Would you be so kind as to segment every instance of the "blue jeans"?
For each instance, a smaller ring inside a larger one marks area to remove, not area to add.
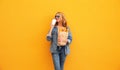
[[[66,56],[65,53],[65,46],[59,47],[58,45],[57,47],[57,51],[59,52],[55,53],[52,53],[52,56],[54,65],[54,69],[57,70],[63,70],[64,68],[64,64]]]

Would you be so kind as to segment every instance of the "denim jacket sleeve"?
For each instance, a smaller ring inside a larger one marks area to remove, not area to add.
[[[47,35],[47,40],[50,41],[52,40],[52,36]]]
[[[46,39],[49,41],[53,40],[52,39],[52,33],[51,31],[51,35],[47,34]]]
[[[69,45],[72,41],[72,36],[70,28],[68,26],[68,31],[69,29],[68,34],[68,43]]]

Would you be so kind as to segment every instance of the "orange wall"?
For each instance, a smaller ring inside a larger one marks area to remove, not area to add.
[[[69,26],[70,26],[73,37],[73,41],[70,47],[71,51],[70,55],[68,56],[67,57],[65,64],[65,70],[120,70],[120,1],[118,0],[1,0],[0,3],[0,70],[53,70],[53,65],[51,55],[49,49],[50,44],[46,39],[46,35],[50,27],[51,20],[54,16],[54,14],[58,11],[64,12],[67,18]]]

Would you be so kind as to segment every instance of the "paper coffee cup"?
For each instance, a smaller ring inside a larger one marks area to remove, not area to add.
[[[53,19],[52,21],[52,25],[55,25],[56,21],[56,19]]]

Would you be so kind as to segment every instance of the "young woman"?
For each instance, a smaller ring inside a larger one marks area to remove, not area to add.
[[[62,12],[57,12],[55,15],[55,19],[52,20],[51,28],[50,29],[48,34],[47,35],[47,40],[50,41],[51,41],[51,45],[50,49],[52,56],[55,70],[63,70],[64,69],[64,65],[65,59],[67,55],[67,53],[68,55],[70,51],[69,46],[72,41],[72,36],[70,30],[71,29],[67,26],[67,22],[65,18],[65,17]]]

